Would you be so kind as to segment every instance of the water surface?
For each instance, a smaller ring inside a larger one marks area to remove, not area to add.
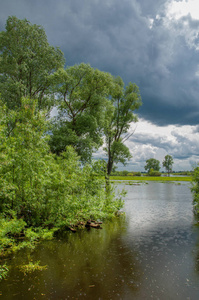
[[[14,258],[7,262],[11,269],[8,279],[0,283],[1,299],[111,299],[159,299],[163,300],[174,299],[199,299],[199,228],[194,226],[195,221],[192,210],[192,198],[188,183],[177,184],[169,183],[150,182],[146,184],[142,183],[137,185],[118,184],[120,189],[125,186],[127,192],[124,209],[126,216],[118,218],[113,222],[104,223],[101,230],[93,229],[76,233],[68,233],[58,240],[42,243],[33,251],[28,250],[17,253]],[[26,276],[18,270],[17,266],[30,262],[39,260],[41,265],[48,265],[47,271],[38,271]]]

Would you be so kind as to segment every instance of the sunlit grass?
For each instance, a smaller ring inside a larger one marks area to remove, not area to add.
[[[164,176],[166,177],[159,176],[161,177],[144,176],[112,176],[111,175],[110,180],[125,180],[132,181],[130,180],[141,181],[157,181],[161,182],[172,181],[192,181],[192,177],[191,176],[181,177],[172,177]]]

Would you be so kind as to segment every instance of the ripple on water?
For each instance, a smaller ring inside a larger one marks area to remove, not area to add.
[[[187,184],[179,185],[150,182],[146,185],[126,186],[127,192],[124,209],[126,213],[126,218],[121,217],[112,222],[103,225],[103,230],[97,230],[83,231],[75,234],[69,233],[65,239],[47,242],[39,245],[35,251],[24,251],[7,263],[12,266],[10,275],[7,280],[0,283],[1,299],[20,299],[104,299],[134,299],[139,300],[148,299],[175,300],[190,299],[194,300],[198,299],[199,289],[199,249],[198,244],[199,230],[193,226],[192,201],[190,190]],[[30,259],[36,261],[40,260],[42,265],[47,265],[48,269],[42,272],[33,274],[25,277],[16,267]]]

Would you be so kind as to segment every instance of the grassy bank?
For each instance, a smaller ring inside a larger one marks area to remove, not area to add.
[[[111,175],[110,180],[125,180],[132,181],[130,180],[141,181],[157,181],[161,182],[172,181],[191,181],[192,179],[192,177],[191,176],[181,177],[165,177],[159,176],[161,177],[144,176],[112,176]]]

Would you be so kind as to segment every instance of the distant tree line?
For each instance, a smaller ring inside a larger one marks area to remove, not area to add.
[[[159,172],[160,168],[160,161],[156,159],[152,158],[151,158],[147,160],[146,161],[145,169],[148,173],[148,175],[153,176],[161,176],[161,173]],[[162,163],[163,166],[166,170],[169,177],[172,170],[173,160],[172,156],[168,155],[166,155]]]
[[[160,169],[160,161],[156,159],[152,158],[151,158],[147,160],[146,161],[145,170],[146,170],[149,176],[161,176]],[[171,174],[172,170],[173,160],[172,156],[168,155],[166,155],[162,163],[163,167],[166,169],[168,176]],[[141,176],[141,172],[134,172],[132,171],[130,172],[126,170],[118,171],[114,169],[111,175],[116,176]],[[187,171],[186,174],[187,176]]]
[[[142,174],[142,173],[138,171],[132,172],[134,171],[130,171],[130,172],[126,170],[118,171],[116,170],[112,172],[111,175],[112,176],[141,176]]]

